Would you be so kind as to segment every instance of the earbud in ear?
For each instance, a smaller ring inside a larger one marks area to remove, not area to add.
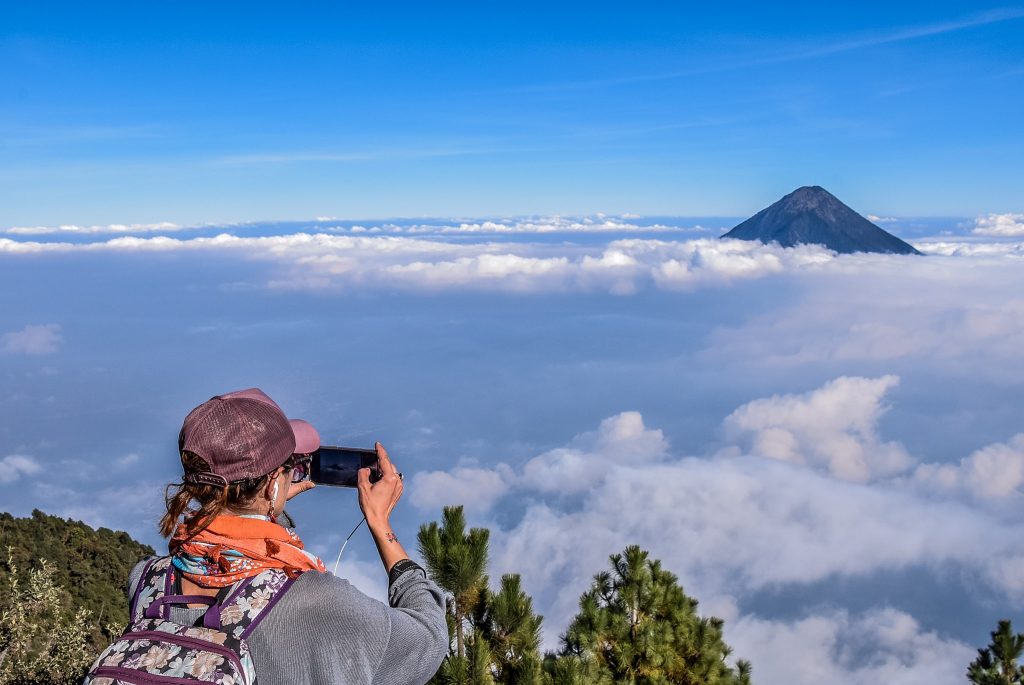
[[[275,507],[276,499],[278,495],[279,491],[279,484],[275,481],[269,510],[268,517],[271,522],[276,522],[275,511]]]

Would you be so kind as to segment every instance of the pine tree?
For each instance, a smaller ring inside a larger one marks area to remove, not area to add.
[[[1019,662],[1024,651],[1024,634],[1014,634],[1010,620],[1000,620],[996,631],[991,632],[992,641],[989,646],[978,650],[979,656],[968,666],[967,678],[976,685],[1024,685],[1024,667]]]
[[[486,639],[477,628],[468,634],[465,644],[467,653],[463,656],[451,654],[444,660],[438,672],[430,682],[439,685],[495,685],[492,668],[490,650]]]
[[[593,661],[573,655],[558,655],[550,652],[545,655],[543,662],[543,685],[614,685],[611,676],[608,672],[599,672]]]
[[[487,585],[486,569],[487,565],[489,530],[485,528],[473,528],[466,534],[466,524],[462,506],[444,508],[441,527],[435,521],[421,526],[418,535],[418,548],[427,565],[427,569],[432,579],[454,597],[452,607],[456,650],[455,655],[461,658],[466,656],[463,631],[465,620],[476,608],[482,591]]]
[[[696,613],[698,602],[684,593],[675,576],[661,567],[660,561],[648,559],[648,553],[635,546],[629,546],[623,553],[610,556],[612,569],[595,575],[592,587],[580,598],[580,610],[563,637],[562,657],[576,660],[559,670],[557,662],[549,665],[547,671],[550,682],[574,684],[585,674],[591,682],[629,683],[635,685],[747,685],[750,681],[750,663],[740,660],[734,670],[725,663],[732,650],[722,640],[723,620],[713,617],[702,618]]]
[[[502,576],[500,589],[496,594],[486,590],[482,604],[484,611],[479,623],[489,644],[496,673],[496,681],[504,685],[539,685],[541,678],[540,646],[542,617],[533,613],[532,599],[522,590],[520,576],[516,574],[506,574]]]
[[[457,643],[431,682],[435,685],[542,685],[543,679],[540,651],[542,617],[534,614],[532,600],[523,590],[519,574],[502,575],[499,589],[493,593],[488,587],[487,565],[489,530],[475,527],[467,533],[463,507],[445,507],[440,525],[434,522],[420,527],[418,540],[419,550],[425,561],[429,576],[454,597],[449,604],[449,632]]]
[[[488,589],[487,566],[489,531],[480,527],[467,530],[462,506],[444,508],[442,522],[421,526],[417,542],[431,578],[452,595],[448,614],[449,630],[456,644],[431,682],[435,685],[738,685],[750,685],[750,662],[739,660],[733,669],[725,662],[732,650],[722,640],[723,621],[715,617],[701,618],[697,613],[697,601],[685,595],[674,576],[635,545],[610,557],[613,569],[596,575],[591,589],[580,598],[580,610],[563,639],[562,654],[540,657],[542,616],[536,615],[518,574],[504,574],[497,592]]]

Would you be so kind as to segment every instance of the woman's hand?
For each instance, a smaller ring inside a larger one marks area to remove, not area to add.
[[[365,468],[358,470],[358,499],[360,508],[366,517],[367,522],[371,529],[377,526],[387,526],[390,515],[402,494],[403,484],[400,474],[389,458],[387,452],[378,441],[375,446],[379,461],[382,478],[375,483],[370,483],[370,468]]]
[[[289,483],[286,500],[290,500],[297,495],[301,493],[309,490],[315,487],[315,483],[307,478],[307,479],[298,483]]]
[[[369,467],[358,470],[358,494],[360,507],[363,512],[386,571],[390,572],[395,563],[409,557],[391,527],[388,519],[403,491],[402,476],[390,460],[386,451],[378,441],[375,445],[382,475],[381,479],[371,484]]]

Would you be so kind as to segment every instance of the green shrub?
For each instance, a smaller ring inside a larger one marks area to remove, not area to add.
[[[86,609],[71,610],[65,592],[56,584],[54,565],[42,559],[38,567],[21,573],[13,559],[13,550],[8,546],[6,568],[6,584],[0,597],[0,685],[69,685],[80,682],[93,658],[90,642],[91,613]]]

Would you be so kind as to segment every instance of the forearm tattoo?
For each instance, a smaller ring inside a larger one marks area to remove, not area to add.
[[[386,535],[385,537],[388,543],[389,542],[398,542],[398,538],[397,537],[393,532],[389,531]]]

